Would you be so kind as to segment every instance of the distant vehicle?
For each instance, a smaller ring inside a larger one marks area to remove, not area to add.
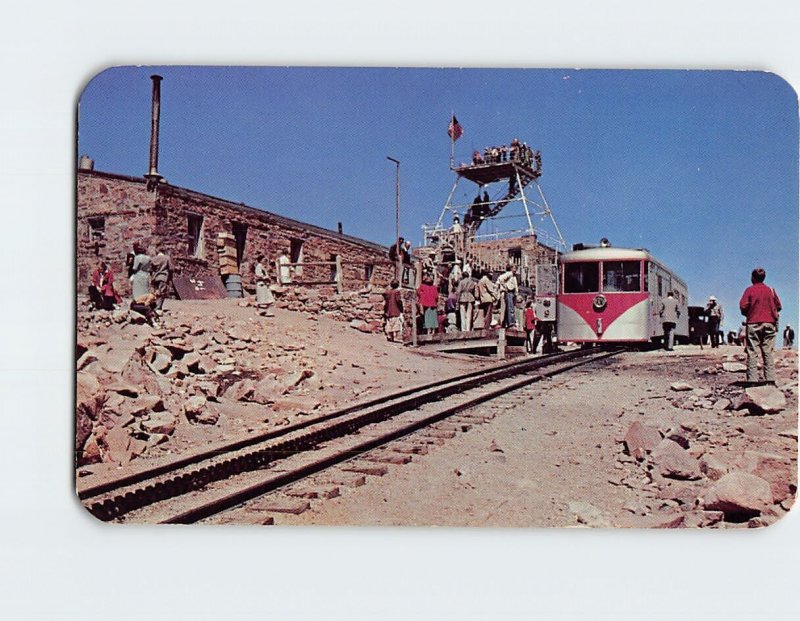
[[[651,255],[646,249],[612,248],[605,239],[600,247],[585,247],[581,244],[574,246],[573,251],[561,256],[560,283],[557,317],[557,330],[559,342],[590,343],[653,343],[663,341],[663,329],[659,305],[671,289],[674,293],[680,313],[675,332],[676,342],[689,343],[688,291],[685,282]]]
[[[697,345],[708,343],[709,332],[708,331],[708,319],[703,306],[688,306],[689,320],[689,339],[690,343]]]

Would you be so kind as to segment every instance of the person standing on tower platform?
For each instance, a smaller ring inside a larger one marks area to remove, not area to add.
[[[705,314],[709,317],[708,328],[712,348],[719,348],[719,330],[724,318],[723,308],[718,303],[716,297],[712,295],[709,299],[705,309]]]
[[[747,382],[757,382],[759,353],[763,361],[764,381],[769,383],[775,384],[774,355],[774,343],[777,332],[779,313],[782,308],[781,302],[774,289],[764,284],[766,273],[764,269],[759,267],[753,270],[751,278],[752,285],[745,290],[739,304],[741,313],[746,317],[746,328]]]
[[[501,159],[502,162],[506,162],[508,158],[508,147],[504,144],[503,144],[500,149]]]

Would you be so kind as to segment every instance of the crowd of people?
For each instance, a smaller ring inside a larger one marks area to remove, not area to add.
[[[126,257],[127,274],[131,287],[130,310],[142,315],[151,326],[163,309],[164,299],[169,295],[172,285],[172,266],[169,256],[160,249],[147,251],[140,243],[134,243],[133,250]],[[89,299],[94,309],[111,311],[118,308],[124,302],[114,286],[115,274],[105,261],[101,261],[98,267],[93,271],[89,288]]]
[[[485,147],[482,154],[479,150],[473,151],[472,160],[472,164],[475,165],[509,162],[515,162],[520,163],[526,166],[530,166],[533,161],[540,163],[540,156],[538,152],[534,152],[525,142],[520,142],[518,138],[514,138],[508,146],[504,144],[500,146]]]
[[[443,263],[437,266],[423,263],[423,273],[420,286],[416,289],[416,303],[418,307],[420,332],[424,334],[446,334],[500,328],[519,328],[526,332],[526,350],[535,354],[540,342],[544,342],[544,351],[552,351],[552,322],[538,320],[531,300],[520,296],[516,265],[510,264],[502,274],[494,278],[491,272],[472,269],[468,262],[457,260],[451,263]],[[384,313],[387,338],[393,342],[401,337],[403,329],[403,303],[398,281],[393,281],[385,294]]]

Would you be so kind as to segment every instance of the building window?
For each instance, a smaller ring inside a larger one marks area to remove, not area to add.
[[[367,282],[371,282],[374,270],[374,264],[366,264],[365,266],[364,277]]]
[[[203,237],[202,232],[203,216],[192,214],[187,215],[188,229],[188,252],[189,256],[202,258],[203,254]]]
[[[337,254],[329,254],[329,261],[331,262],[330,267],[330,280],[335,283],[337,280],[337,264],[336,266]]]
[[[105,217],[88,217],[89,233],[89,238],[90,242],[101,242],[104,240],[105,232]]]
[[[235,240],[237,259],[237,266],[240,266],[243,259],[244,253],[247,230],[247,225],[242,223],[233,223],[232,230]]]
[[[299,239],[292,239],[290,249],[290,263],[299,264],[303,262],[303,241]],[[297,277],[302,276],[302,267],[299,265],[295,265],[294,272]]]

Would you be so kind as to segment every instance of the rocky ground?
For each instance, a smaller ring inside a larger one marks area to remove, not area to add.
[[[487,526],[576,526],[660,528],[687,527],[739,528],[770,525],[788,511],[797,493],[797,352],[778,352],[779,388],[744,389],[737,384],[742,380],[741,348],[725,347],[715,350],[684,347],[672,352],[631,353],[561,377],[481,407],[481,413],[495,416],[489,423],[473,427],[426,455],[415,455],[412,463],[393,467],[385,477],[371,477],[364,487],[343,490],[343,496],[318,503],[299,516],[276,516],[275,523],[313,524]]]
[[[743,388],[742,348],[725,346],[716,350],[682,347],[673,352],[630,353],[539,384],[481,407],[481,412],[494,417],[404,465],[392,466],[388,474],[327,500],[316,502],[304,514],[276,517],[276,523],[369,525],[385,524],[504,526],[736,527],[769,525],[789,510],[797,489],[797,356],[795,351],[777,351],[778,387]],[[79,476],[101,478],[197,448],[279,426],[341,407],[349,402],[471,369],[494,360],[419,353],[326,317],[280,309],[270,318],[259,317],[249,302],[229,300],[218,302],[170,302],[158,328],[130,321],[129,313],[78,313],[77,459]]]
[[[91,312],[84,303],[78,308],[76,459],[81,477],[125,468],[211,444],[289,424],[300,418],[319,415],[352,402],[394,391],[403,386],[431,381],[443,373],[454,374],[491,362],[467,357],[411,352],[398,344],[390,343],[381,335],[364,332],[360,323],[337,321],[324,315],[275,309],[273,317],[260,317],[250,300],[194,301],[167,300],[164,314],[154,329],[128,310]]]

